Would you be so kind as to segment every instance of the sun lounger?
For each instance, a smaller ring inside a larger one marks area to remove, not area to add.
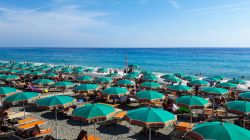
[[[87,138],[88,136],[88,140],[102,140],[98,137],[93,135],[88,135]],[[84,140],[85,140],[85,139],[84,138]]]
[[[127,111],[122,111],[118,113],[114,116],[114,118],[119,119],[123,118],[127,113]]]
[[[18,126],[19,129],[28,129],[34,127],[36,125],[41,125],[46,124],[46,121],[42,120],[38,120],[40,121],[36,121],[22,125]]]
[[[52,132],[53,132],[51,128],[46,129],[40,130],[40,133],[32,137],[28,138],[22,138],[19,136],[15,134],[14,133],[14,137],[18,138],[20,140],[26,140],[33,139],[47,135],[52,134]]]
[[[27,90],[41,93],[43,92],[43,90],[39,88],[29,85],[28,86]]]
[[[181,138],[185,137],[187,133],[188,134],[194,126],[194,124],[192,123],[184,122],[180,122],[175,125],[175,130],[176,130],[181,133],[180,136],[181,134]]]
[[[15,113],[8,115],[9,120],[10,119],[19,118],[24,116],[24,112],[17,112],[19,113]],[[26,112],[25,111],[25,115],[30,115],[30,113]]]
[[[20,125],[29,123],[35,121],[39,120],[37,118],[29,117],[24,119],[17,121],[19,122],[15,125]]]

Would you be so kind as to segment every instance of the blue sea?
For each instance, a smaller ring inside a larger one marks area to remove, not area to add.
[[[22,61],[47,63],[58,64],[68,64],[77,65],[119,68],[124,68],[126,55],[127,55],[129,63],[137,64],[141,66],[140,70],[146,70],[166,73],[183,72],[187,74],[195,75],[200,73],[205,76],[223,75],[229,78],[239,78],[244,75],[246,79],[250,79],[250,48],[180,48],[0,48],[0,60],[10,61],[11,60],[22,62]]]

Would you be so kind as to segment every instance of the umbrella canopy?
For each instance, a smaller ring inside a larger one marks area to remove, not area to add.
[[[176,102],[178,106],[181,106],[189,108],[202,108],[206,106],[209,102],[205,99],[201,97],[197,96],[192,96],[193,95],[189,96],[182,96],[176,99]]]
[[[128,74],[126,75],[122,78],[129,79],[136,79],[140,76],[138,75],[132,74]]]
[[[20,71],[18,70],[12,69],[8,71],[9,73],[14,74]]]
[[[129,86],[134,85],[136,85],[134,84],[136,83],[129,80],[125,79],[123,80],[119,80],[117,83],[117,85]]]
[[[222,80],[224,79],[224,76],[220,75],[218,75],[216,76],[212,77],[215,78]]]
[[[200,85],[198,86],[203,85],[207,85],[209,83],[207,81],[201,80],[194,80],[189,83],[192,85]]]
[[[63,106],[71,104],[75,101],[75,99],[69,96],[57,95],[56,96],[52,96],[40,99],[36,101],[37,106],[50,107],[56,107]]]
[[[88,68],[83,71],[87,72],[93,72],[95,70],[92,68]]]
[[[139,99],[143,99],[151,101],[154,100],[163,99],[164,97],[164,95],[163,94],[156,91],[148,90],[144,90],[136,93],[136,97]]]
[[[240,92],[239,97],[243,99],[250,100],[250,92],[243,92],[245,93],[241,93]]]
[[[148,74],[152,74],[152,72],[150,71],[144,71],[146,70],[139,72],[144,75]]]
[[[136,125],[149,128],[155,127],[159,128],[160,127],[164,127],[169,124],[175,121],[176,121],[176,116],[173,114],[169,112],[159,108],[144,107],[142,108],[135,109],[128,111],[128,112],[125,117],[125,119],[133,125]]]
[[[233,80],[229,80],[228,82],[236,84],[245,84],[247,82],[245,80],[237,79],[231,79]]]
[[[7,87],[0,87],[0,96],[7,96],[12,93],[15,93],[16,91],[16,89],[15,88]]]
[[[97,69],[97,72],[100,73],[107,73],[108,71],[108,69],[106,68],[101,68]]]
[[[57,74],[50,72],[48,73],[43,75],[43,77],[48,78],[53,78],[59,76]]]
[[[173,75],[179,78],[185,77],[187,75],[183,73],[176,73]]]
[[[102,91],[103,94],[112,95],[114,96],[119,95],[117,96],[121,95],[124,95],[128,93],[128,90],[126,88],[118,87],[112,87],[108,88]]]
[[[61,72],[65,74],[70,74],[74,72],[70,69],[63,69]]]
[[[115,77],[121,77],[121,75],[117,73],[111,73],[104,76],[109,77],[117,78]]]
[[[111,83],[113,81],[112,78],[106,77],[101,77],[97,79],[96,78],[96,82],[101,84],[106,83]]]
[[[19,92],[21,93],[16,93],[16,94],[9,96],[5,98],[4,102],[9,102],[14,103],[12,102],[26,101],[28,100],[39,96],[39,93],[35,92]]]
[[[100,87],[96,84],[82,84],[74,88],[74,90],[79,91],[91,91],[96,90]]]
[[[206,94],[215,95],[223,95],[228,93],[229,91],[225,89],[221,88],[211,87],[205,87],[201,89],[202,92]]]
[[[250,102],[246,101],[232,101],[225,104],[225,105],[228,112],[241,115],[245,114],[249,114],[250,112]]]
[[[141,84],[142,87],[151,88],[152,89],[157,88],[161,88],[162,85],[158,83],[154,82],[145,82]]]
[[[88,82],[93,80],[93,77],[89,76],[80,76],[82,77],[78,77],[77,80],[77,81],[81,81],[85,82],[89,81]]]
[[[141,78],[146,81],[157,81],[158,79],[158,77],[156,75],[152,74],[147,74],[143,76],[145,77]]]
[[[236,84],[228,82],[222,82],[224,83],[219,83],[218,85],[219,87],[228,88],[235,88],[239,85],[237,84]]]
[[[54,83],[54,81],[49,79],[38,79],[32,82],[33,84],[42,85],[50,85]]]
[[[203,80],[210,82],[220,82],[221,80],[221,79],[213,77],[211,78],[204,78]]]
[[[73,111],[73,116],[78,118],[84,121],[89,122],[98,122],[98,120],[102,121],[106,120],[114,115],[115,115],[115,108],[112,106],[105,104],[97,103],[93,103],[95,104],[87,104],[81,107],[77,108]]]
[[[22,70],[15,73],[18,75],[27,75],[31,73],[31,72],[26,70]]]
[[[44,74],[45,73],[38,71],[36,71],[29,74],[34,75],[35,75],[39,76]]]
[[[75,74],[79,74],[84,72],[84,70],[79,68],[77,68],[73,70],[74,75]]]
[[[198,80],[197,79],[199,78],[197,76],[193,76],[189,75],[190,76],[185,76],[181,78],[188,81]]]
[[[5,76],[1,76],[0,79],[3,80],[9,81],[13,80],[17,80],[21,78],[20,77],[15,75],[3,75]]]
[[[196,134],[202,138],[200,139],[206,139],[223,140],[249,140],[250,138],[250,131],[248,130],[233,124],[226,122],[220,122],[216,121],[214,122],[207,122],[198,124],[193,128],[191,132]]]
[[[192,90],[192,88],[188,86],[182,85],[178,84],[180,85],[173,85],[166,87],[169,89],[173,91],[188,91]]]
[[[170,77],[167,78],[166,76],[165,80],[166,82],[179,83],[183,81],[179,78],[174,76],[170,76]]]
[[[57,82],[51,86],[58,87],[63,87],[67,88],[72,87],[75,85],[74,83],[65,81],[60,81],[62,82]]]

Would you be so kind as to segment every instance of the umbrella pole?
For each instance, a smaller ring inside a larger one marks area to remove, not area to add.
[[[24,120],[25,118],[25,106],[23,101],[23,106],[24,116]]]
[[[56,125],[56,139],[58,139],[58,134],[57,121],[57,108],[55,109],[55,113]]]
[[[213,95],[213,101],[212,112],[212,116],[214,119],[214,109],[215,99]]]
[[[149,140],[151,140],[151,128],[149,128]]]
[[[94,140],[96,139],[96,123],[94,121]]]

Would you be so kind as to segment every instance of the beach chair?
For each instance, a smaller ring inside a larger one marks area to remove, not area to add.
[[[26,88],[26,90],[36,92],[43,93],[43,90],[39,88],[35,87],[31,85],[27,85],[29,86]]]
[[[23,130],[28,129],[35,127],[33,126],[37,125],[39,126],[47,123],[45,122],[47,121],[42,120],[38,120],[38,121],[31,122],[23,125],[17,126],[17,128],[21,129],[25,129]]]
[[[9,115],[8,114],[8,119],[20,118],[24,116],[24,112],[20,112],[16,113],[13,113]],[[27,115],[31,115],[29,114],[31,113],[25,112],[26,117]]]
[[[35,121],[39,120],[37,118],[29,117],[24,119],[17,121],[19,122],[15,125],[20,125],[29,123]]]
[[[176,133],[179,133],[181,138],[183,138],[191,131],[194,126],[194,123],[184,122],[177,122],[179,123],[175,124],[175,129]],[[177,134],[174,135],[177,136]]]
[[[14,134],[13,136],[19,139],[20,140],[27,140],[34,139],[45,136],[46,135],[52,134],[53,130],[50,128],[46,128],[48,129],[39,130],[41,131],[37,134],[34,135],[36,136],[32,136],[28,138],[22,138],[21,136]]]

